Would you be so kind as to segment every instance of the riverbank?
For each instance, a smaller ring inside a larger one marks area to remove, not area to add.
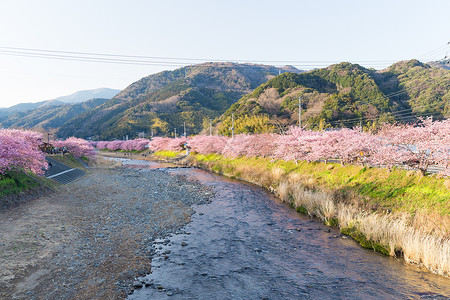
[[[67,185],[60,185],[54,192],[0,212],[0,299],[124,299],[128,293],[132,293],[135,278],[150,273],[150,264],[154,251],[151,241],[179,231],[181,227],[188,223],[193,212],[192,205],[207,203],[212,196],[210,190],[195,182],[186,182],[183,177],[175,176],[160,170],[138,170],[124,167],[112,168],[102,168],[92,167],[87,175]],[[100,159],[97,164],[107,166],[107,162]]]
[[[450,192],[448,180],[431,177],[424,177],[416,172],[397,170],[390,170],[351,165],[343,166],[333,164],[300,162],[299,164],[262,158],[242,158],[233,159],[218,155],[210,155],[192,154],[187,156],[182,153],[166,151],[155,153],[152,157],[204,169],[227,176],[237,178],[263,186],[274,193],[281,199],[291,204],[298,211],[320,219],[329,225],[339,227],[342,232],[351,236],[363,246],[384,254],[402,258],[409,262],[426,268],[434,273],[449,277],[450,273],[450,242],[449,237],[450,229],[449,206]]]

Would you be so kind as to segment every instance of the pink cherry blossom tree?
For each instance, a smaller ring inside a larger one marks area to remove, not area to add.
[[[303,129],[298,127],[291,127],[285,135],[280,135],[276,142],[277,144],[276,150],[274,152],[274,156],[277,158],[289,161],[290,160],[296,161],[299,160],[306,160],[311,153],[312,149],[312,142],[317,139],[320,134],[319,132],[312,131]]]
[[[417,123],[412,125],[402,124],[389,124],[385,125],[378,135],[381,145],[377,152],[373,155],[371,161],[376,164],[385,164],[389,166],[405,165],[413,169],[418,170],[424,175],[430,165],[436,165],[445,168],[443,173],[448,172],[450,157],[450,120],[438,121],[433,122],[431,118],[421,120]]]
[[[97,141],[96,148],[100,150],[107,149],[107,147],[110,142],[108,141],[99,141],[98,143]]]
[[[47,166],[44,153],[39,148],[42,142],[42,134],[30,131],[21,130],[1,129],[0,132],[0,173],[3,174],[9,170],[23,170],[32,172],[39,175],[43,175],[44,171]]]
[[[203,154],[221,154],[227,142],[228,138],[223,136],[215,136],[200,135],[189,138],[188,145],[191,147],[192,151]]]
[[[125,141],[119,140],[116,140],[109,142],[106,147],[108,150],[115,151],[120,150],[122,146],[122,143]]]
[[[84,157],[82,156],[91,157],[95,155],[95,154],[93,146],[87,141],[83,139],[74,137],[71,137],[67,139],[62,141],[52,141],[51,144],[56,147],[61,147],[59,148],[65,147],[68,151],[70,153],[76,157]]]
[[[168,150],[168,144],[170,140],[170,138],[166,137],[155,137],[150,141],[149,146],[152,151],[157,151]]]
[[[140,151],[144,150],[149,143],[150,141],[146,139],[141,138],[139,139],[130,140],[124,141],[121,145],[121,150],[130,151]]]

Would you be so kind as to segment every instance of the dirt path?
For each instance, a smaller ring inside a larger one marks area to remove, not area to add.
[[[46,196],[35,199],[23,205],[0,212],[0,299],[122,299],[133,289],[132,284],[135,277],[150,272],[150,260],[154,250],[150,245],[152,240],[166,236],[177,231],[188,222],[193,212],[190,205],[206,203],[212,195],[210,190],[199,184],[185,181],[181,178],[159,170],[138,170],[120,168],[116,169],[93,169],[90,174],[66,186],[61,186],[61,190]]]

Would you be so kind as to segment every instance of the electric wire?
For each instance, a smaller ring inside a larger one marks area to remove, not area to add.
[[[327,122],[331,125],[335,125],[345,123],[356,123],[360,121],[374,121],[379,120],[384,116],[379,116],[375,117],[371,117],[355,118],[338,121],[335,121]],[[420,112],[413,114],[411,113],[413,112],[406,112],[398,114],[396,116],[404,119],[405,118],[413,118],[417,119],[418,117],[431,115],[436,116],[442,115],[442,113],[438,112],[432,112],[434,113],[426,112]],[[426,107],[428,107],[427,105],[423,105],[421,106],[417,106],[411,109],[408,109],[404,111],[410,110],[414,110]],[[429,106],[429,108],[435,108],[441,105],[444,105],[444,103],[436,103],[433,105]],[[389,111],[394,114],[395,114],[396,111]]]
[[[418,59],[423,59],[431,56],[436,54],[438,52],[446,51],[445,48],[449,47],[449,43],[446,44],[437,48],[426,53],[422,55],[418,56]]]
[[[100,53],[86,52],[63,51],[55,50],[49,50],[30,48],[6,47],[1,47],[0,45],[0,49],[18,50],[22,51],[51,53],[66,54],[73,54],[85,56],[89,55],[94,56],[118,57],[127,58],[157,59],[167,60],[190,61],[198,61],[221,62],[225,61],[236,62],[249,62],[253,61],[269,63],[282,63],[315,64],[325,64],[334,63],[338,60],[254,60],[232,59],[203,58],[172,57],[154,56],[123,55],[119,54]],[[380,64],[389,63],[396,62],[391,60],[382,60],[378,61],[374,60],[359,60],[356,62],[367,63],[376,63]]]
[[[0,47],[0,55],[8,55],[28,57],[76,61],[81,61],[103,63],[132,64],[130,65],[155,65],[175,67],[180,67],[188,65],[194,62],[225,62],[248,63],[281,63],[301,67],[314,68],[327,66],[331,64],[339,63],[339,61],[326,60],[322,61],[292,60],[250,60],[234,59],[230,60],[205,58],[168,57],[148,56],[126,55],[101,53],[68,51],[48,50],[29,48],[5,47]],[[363,60],[353,62],[361,64],[367,63],[372,66],[383,67],[395,61],[378,61]],[[226,66],[214,66],[217,67],[228,67]]]

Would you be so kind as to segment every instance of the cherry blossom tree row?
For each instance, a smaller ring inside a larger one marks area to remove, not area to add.
[[[92,145],[96,147],[96,148],[100,150],[107,149],[113,151],[121,150],[130,151],[141,151],[146,149],[150,142],[150,140],[149,140],[141,138],[139,139],[130,140],[124,141],[120,140],[110,141],[105,141],[93,142]]]
[[[344,164],[353,163],[362,164],[381,165],[391,168],[395,166],[404,166],[421,171],[424,175],[428,167],[432,165],[439,166],[443,169],[441,173],[445,175],[450,175],[450,120],[434,121],[429,118],[412,125],[396,124],[388,124],[375,134],[364,132],[359,128],[328,131],[314,131],[306,130],[296,127],[291,128],[285,135],[270,134],[248,135],[238,135],[233,138],[221,136],[209,136],[201,135],[188,138],[154,138],[150,143],[150,148],[155,151],[162,150],[172,150],[179,151],[184,149],[185,142],[193,151],[204,154],[216,153],[231,157],[245,156],[252,157],[269,157],[291,161],[296,161],[300,160],[311,161],[338,159]]]

